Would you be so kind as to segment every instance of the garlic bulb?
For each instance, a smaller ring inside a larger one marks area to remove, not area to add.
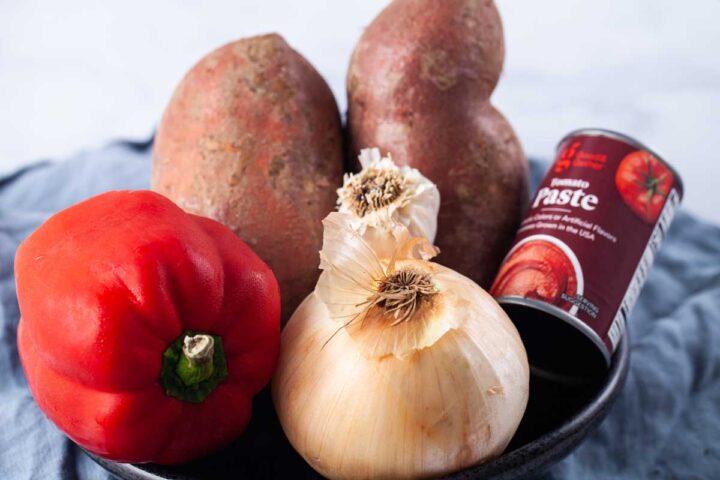
[[[431,243],[435,239],[440,201],[440,195],[437,187],[417,170],[406,166],[398,167],[389,156],[382,158],[378,148],[362,150],[359,157],[362,168],[360,174],[345,174],[343,185],[338,191],[338,211],[350,215],[352,227],[358,230],[371,244],[378,235],[382,238],[387,231],[391,230],[393,224],[399,223],[407,227],[413,236],[427,238]]]
[[[283,331],[281,357],[273,383],[273,398],[283,429],[293,446],[315,470],[330,478],[414,478],[441,475],[495,457],[505,449],[522,418],[528,398],[529,372],[526,354],[516,329],[498,304],[488,294],[468,278],[428,260],[436,253],[425,239],[412,237],[404,226],[392,226],[397,242],[391,257],[380,257],[353,227],[350,217],[334,212],[323,221],[325,229],[321,260],[323,272],[314,292],[298,308]]]

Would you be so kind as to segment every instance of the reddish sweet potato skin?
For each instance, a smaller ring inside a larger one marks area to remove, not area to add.
[[[327,84],[313,67],[278,35],[270,34],[240,40],[221,47],[200,60],[181,81],[166,109],[157,133],[153,154],[152,189],[170,198],[187,211],[213,218],[227,225],[270,265],[280,284],[283,318],[287,320],[301,300],[313,289],[318,276],[319,252],[322,242],[322,219],[334,208],[337,188],[342,182],[342,145],[340,117],[335,100]]]
[[[437,261],[472,278],[482,286],[488,288],[514,236],[528,201],[528,166],[522,148],[509,123],[489,102],[489,97],[497,83],[504,59],[504,46],[502,25],[494,3],[488,0],[394,0],[366,29],[353,52],[347,77],[349,130],[352,154],[357,154],[361,148],[376,146],[391,153],[395,162],[415,167],[437,184],[441,194],[441,205],[436,243],[441,251]]]

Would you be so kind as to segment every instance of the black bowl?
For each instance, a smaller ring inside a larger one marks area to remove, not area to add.
[[[555,383],[531,374],[530,395],[528,406],[519,428],[505,453],[492,461],[457,472],[444,478],[449,479],[485,479],[502,480],[517,479],[541,472],[570,453],[594,427],[600,423],[625,382],[629,364],[628,338],[624,336],[607,373],[582,385],[571,386]],[[192,480],[204,478],[288,479],[313,479],[322,478],[307,465],[286,440],[273,409],[269,389],[265,389],[255,400],[253,418],[244,435],[220,452],[191,463],[174,466],[118,463],[89,454],[96,462],[115,475],[126,480],[152,480],[165,479]]]

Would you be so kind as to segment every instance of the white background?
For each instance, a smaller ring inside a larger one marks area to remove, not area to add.
[[[0,0],[0,174],[37,159],[58,159],[118,137],[141,139],[150,136],[177,82],[188,68],[211,49],[239,37],[271,31],[281,32],[292,46],[305,55],[328,80],[343,111],[345,106],[344,77],[351,49],[364,28],[387,2],[378,0],[205,0],[133,0],[120,2],[29,0]],[[504,22],[507,48],[505,71],[492,100],[514,124],[528,154],[550,157],[558,140],[570,130],[586,126],[600,126],[631,134],[661,153],[680,170],[686,185],[686,207],[705,218],[720,222],[720,96],[720,0],[542,0],[498,0]]]

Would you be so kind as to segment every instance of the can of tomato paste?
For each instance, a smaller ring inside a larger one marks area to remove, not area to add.
[[[661,157],[637,141],[625,135],[601,129],[584,129],[570,133],[558,145],[556,160],[541,183],[511,248],[501,266],[490,292],[514,320],[526,347],[533,372],[542,377],[563,381],[581,381],[606,371],[612,356],[625,332],[625,323],[682,197],[683,189],[679,176]]]

